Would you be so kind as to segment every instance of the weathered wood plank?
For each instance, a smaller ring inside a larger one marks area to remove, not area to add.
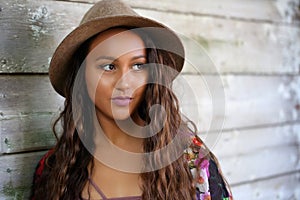
[[[42,152],[30,153],[12,155],[0,156],[0,175],[1,179],[0,184],[0,199],[28,199],[30,193],[30,189],[32,182],[34,170],[39,160],[45,153],[45,151]]]
[[[221,79],[224,83],[224,87],[216,88],[220,77],[214,76],[200,76],[186,75],[177,80],[174,86],[179,96],[182,107],[182,112],[194,121],[197,125],[203,137],[206,137],[209,132],[210,138],[213,131],[217,133],[223,129],[227,130],[251,127],[268,126],[287,123],[297,123],[300,117],[299,110],[299,93],[300,77],[244,76],[222,76]],[[35,149],[45,148],[52,145],[55,140],[51,133],[51,123],[58,114],[58,110],[63,104],[63,100],[51,87],[47,76],[31,76],[21,75],[7,76],[0,76],[1,93],[0,98],[0,106],[1,140],[2,152],[9,153]],[[212,104],[212,97],[211,95],[215,88],[219,93],[225,92],[225,102],[217,97],[217,106]],[[274,127],[274,129],[266,130],[267,137],[274,131],[281,132],[281,128]],[[289,134],[289,125],[282,128],[285,134]],[[239,129],[228,134],[238,136]],[[222,106],[225,106],[225,114],[222,110]],[[218,126],[211,126],[213,121]],[[186,84],[190,84],[190,88],[181,86],[186,86]],[[212,113],[213,105],[216,113]],[[225,135],[226,141],[230,136]],[[241,151],[243,146],[239,146]],[[225,119],[225,125],[222,124]],[[253,134],[257,134],[255,130]]]
[[[180,101],[183,106],[182,112],[192,119],[197,125],[200,131],[216,130],[236,128],[257,127],[263,125],[268,125],[296,121],[300,121],[300,111],[299,107],[300,91],[300,76],[234,76],[230,75],[224,76],[206,76],[184,75],[182,80],[174,83],[177,88],[177,93],[180,97]],[[221,78],[222,84],[219,84],[219,78]]]
[[[1,153],[13,153],[18,152],[35,150],[42,149],[46,149],[54,145],[56,141],[56,139],[52,131],[52,125],[49,121],[53,118],[53,114],[30,113],[27,115],[22,115],[13,117],[15,118],[1,120],[1,133],[0,137],[1,141]]]
[[[15,115],[27,115],[31,113],[38,113],[47,115],[52,112],[57,110],[62,105],[63,98],[56,94],[50,83],[49,79],[47,75],[17,75],[15,76],[4,75],[0,76],[1,94],[0,98],[1,112],[1,116],[6,120],[6,116]]]
[[[252,154],[272,148],[280,148],[283,146],[297,146],[300,142],[300,123],[296,124],[286,125],[281,126],[275,125],[269,127],[248,129],[243,130],[236,129],[229,131],[224,131],[217,133],[210,133],[211,135],[204,136],[201,134],[198,135],[206,142],[206,137],[210,137],[216,140],[212,143],[207,143],[210,149],[219,157],[231,157],[243,155],[248,154]]]
[[[204,15],[217,17],[224,18],[232,18],[242,20],[247,20],[264,21],[279,23],[291,23],[299,20],[299,10],[297,6],[299,6],[299,1],[295,0],[276,1],[268,0],[245,0],[241,1],[235,0],[227,0],[217,1],[203,0],[199,1],[191,0],[186,0],[183,2],[180,0],[166,0],[162,1],[156,0],[149,1],[139,0],[126,0],[129,4],[135,8],[157,10],[165,12],[171,12],[187,14],[192,15]],[[94,3],[99,0],[69,0],[75,2],[83,2]]]
[[[256,182],[254,182],[233,187],[232,190],[235,199],[240,200],[246,199],[257,200],[275,199],[284,200],[298,200],[300,195],[300,186],[299,188],[300,180],[300,172],[296,173],[290,174],[284,176],[280,176],[276,178],[269,179]]]
[[[298,158],[299,152],[297,145],[293,145],[289,146],[281,146],[273,147],[266,149],[257,149],[257,151],[252,153],[235,155],[231,157],[219,157],[219,160],[222,167],[223,172],[231,184],[239,184],[247,182],[259,180],[265,178],[269,178],[275,176],[279,174],[283,174],[295,171],[300,170],[299,162]],[[231,150],[234,151],[234,148]]]
[[[55,141],[51,126],[54,120],[58,116],[58,112],[63,103],[63,98],[56,94],[50,85],[48,76],[0,76],[1,93],[0,94],[0,129],[1,133],[0,137],[1,141],[1,153],[9,153],[23,151],[27,151],[35,149],[43,149],[52,145]]]
[[[71,3],[66,3],[62,2],[56,3],[52,1],[36,1],[14,0],[8,1],[0,0],[1,11],[0,26],[0,72],[22,72],[39,72],[44,73],[48,71],[48,65],[55,48],[66,34],[79,23],[81,17],[90,5]]]
[[[296,39],[300,37],[300,28],[297,26],[289,26],[264,23],[247,22],[243,21],[218,18],[206,16],[197,16],[142,9],[135,9],[138,13],[158,20],[166,24],[195,41],[206,49],[209,55],[215,64],[217,69],[222,73],[247,73],[280,74],[297,74],[299,70],[300,59],[298,55],[300,54],[300,40]],[[0,26],[1,33],[0,42],[0,73],[30,72],[47,73],[49,61],[55,48],[66,34],[76,27],[84,13],[92,4],[63,2],[23,0],[16,0],[8,1],[0,0],[2,16]],[[201,66],[201,73],[215,73],[210,63],[203,63],[203,59],[202,52],[195,48],[190,42],[186,42],[186,48],[189,54],[187,58],[194,65]],[[184,72],[194,72],[194,70],[187,64]]]
[[[143,10],[136,10],[141,14],[150,18],[157,19],[168,25],[179,33],[195,41],[199,45],[204,48],[220,73],[240,73],[245,74],[250,73],[261,74],[282,74],[286,73],[291,74],[297,74],[299,71],[300,39],[300,29],[297,27],[290,27],[273,25],[265,23],[246,22],[223,19],[219,19],[207,17],[189,16],[167,13],[159,13],[155,11]],[[200,67],[202,73],[214,73],[215,71],[211,63],[203,61],[203,52],[190,40],[184,40],[187,52],[187,57],[188,61],[195,65]],[[189,66],[184,70],[187,72],[194,72]]]

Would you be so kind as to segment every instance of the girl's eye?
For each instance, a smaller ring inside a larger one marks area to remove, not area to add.
[[[136,63],[138,64],[134,64],[132,67],[133,70],[142,70],[144,68],[144,64],[142,63]]]
[[[112,64],[105,64],[107,65],[102,65],[98,67],[106,71],[110,71],[115,70],[115,66]]]

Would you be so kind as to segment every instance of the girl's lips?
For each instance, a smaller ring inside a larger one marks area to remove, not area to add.
[[[130,97],[124,96],[126,97],[120,96],[118,97],[116,97],[112,98],[112,101],[115,105],[120,106],[128,106],[132,100],[132,98]]]

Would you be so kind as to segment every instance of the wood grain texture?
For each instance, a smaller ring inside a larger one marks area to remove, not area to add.
[[[156,9],[161,10],[167,12],[182,12],[186,14],[205,15],[223,18],[229,18],[242,20],[265,21],[272,23],[272,22],[291,23],[295,22],[296,24],[299,20],[299,9],[296,7],[299,5],[299,1],[295,0],[275,1],[269,0],[259,1],[261,0],[245,0],[241,2],[236,0],[214,1],[205,0],[200,1],[188,0],[183,3],[179,0],[174,1],[170,0],[164,1],[163,2],[159,1],[153,1],[145,3],[144,1],[140,0],[131,0],[128,2],[135,6],[140,7],[146,9]]]
[[[52,132],[52,126],[51,122],[54,114],[48,114],[46,115],[42,113],[28,113],[30,114],[19,116],[14,116],[14,118],[6,119],[1,122],[1,144],[2,148],[1,149],[1,153],[15,153],[27,151],[34,151],[48,148],[54,145],[57,140]]]
[[[22,75],[18,76],[0,76],[1,93],[0,98],[0,110],[1,136],[0,134],[1,142],[1,153],[9,153],[47,148],[53,145],[55,139],[52,133],[52,125],[54,119],[58,117],[59,111],[63,104],[63,98],[54,92],[50,84],[48,76],[37,76],[35,75],[31,76]]]
[[[26,73],[30,72],[39,73],[47,73],[49,63],[56,46],[68,33],[72,29],[79,23],[81,17],[90,5],[71,3],[67,3],[63,2],[55,3],[52,1],[36,1],[14,0],[8,1],[0,0],[1,12],[0,35],[0,72],[5,73]]]
[[[230,157],[247,155],[252,154],[274,148],[279,148],[290,146],[297,146],[298,143],[300,143],[300,123],[293,123],[295,124],[283,125],[275,125],[267,127],[244,129],[234,129],[230,131],[224,131],[217,133],[213,133],[209,136],[205,136],[199,133],[199,135],[213,152],[218,157]],[[206,140],[207,137],[215,138],[215,143],[207,143]],[[296,151],[294,155],[298,155]]]
[[[292,173],[300,169],[299,160],[299,149],[298,145],[300,142],[300,123],[296,124],[279,126],[274,125],[270,127],[248,129],[242,130],[235,129],[231,131],[224,131],[218,134],[208,135],[204,136],[200,133],[199,135],[219,159],[222,169],[230,184],[235,186],[254,183],[266,179],[271,179],[283,174]],[[216,141],[210,142],[212,137]]]
[[[284,25],[272,24],[266,22],[258,23],[251,21],[236,20],[224,18],[218,18],[211,16],[188,15],[180,13],[158,11],[136,8],[137,12],[143,15],[160,21],[168,25],[179,33],[183,34],[187,52],[187,62],[184,72],[193,73],[200,70],[202,73],[217,74],[216,70],[222,73],[241,73],[264,74],[291,74],[298,73],[300,61],[299,57],[300,51],[300,42],[294,38],[299,38],[300,34],[300,28],[295,25],[288,26]],[[16,0],[8,1],[0,0],[2,16],[0,26],[1,33],[0,42],[0,73],[21,73],[25,72],[42,73],[47,73],[50,59],[55,49],[64,36],[76,27],[84,13],[92,4],[62,2],[23,0]],[[211,58],[215,66],[209,61],[208,56]],[[200,50],[204,48],[206,51]]]
[[[257,127],[264,125],[274,125],[278,123],[292,122],[300,120],[299,100],[300,76],[246,76],[231,75],[225,76],[206,76],[184,75],[174,86],[180,99],[182,106],[182,112],[195,122],[201,132],[225,129]]]
[[[187,62],[194,66],[192,69],[188,64],[185,72],[193,73],[195,70],[204,73],[215,73],[214,67],[221,73],[240,73],[245,74],[249,73],[260,74],[294,74],[299,72],[299,67],[300,41],[295,38],[300,38],[299,26],[282,26],[265,23],[246,22],[237,20],[220,19],[216,18],[174,14],[175,13],[157,13],[156,11],[142,10],[136,10],[141,14],[150,18],[158,20],[168,25],[180,34],[183,38],[187,53]],[[210,62],[205,62],[205,53],[200,48],[207,50],[205,51],[216,66],[212,66]]]
[[[170,13],[179,13],[191,15],[198,15],[213,16],[217,18],[229,18],[243,20],[250,20],[259,22],[260,21],[274,23],[297,23],[299,20],[299,1],[295,0],[283,0],[279,1],[265,0],[245,0],[241,1],[235,0],[229,0],[217,1],[203,0],[199,1],[191,0],[186,0],[183,2],[180,0],[166,0],[162,1],[156,0],[149,1],[139,0],[124,0],[128,3],[135,8],[139,8],[149,10],[156,10],[165,12]],[[94,3],[99,0],[66,0],[66,1]]]
[[[65,99],[56,94],[50,83],[49,79],[47,75],[13,75],[15,76],[6,75],[0,76],[1,88],[0,104],[1,106],[2,117],[9,115],[17,114],[24,115],[32,113],[42,113],[46,114],[52,112],[63,105],[62,101]]]
[[[243,154],[237,155],[230,157],[219,157],[220,162],[225,176],[228,180],[230,184],[238,184],[245,183],[275,176],[300,170],[299,162],[298,157],[298,148],[297,144],[292,146],[283,146],[271,148],[260,150],[259,149],[255,152],[247,154]]]
[[[238,186],[233,187],[232,189],[235,199],[240,200],[246,199],[257,200],[275,199],[286,200],[298,200],[300,195],[299,182],[300,184],[300,172],[289,174],[281,176],[274,178],[263,180],[255,182],[252,182]]]
[[[11,199],[21,200],[24,199],[28,199],[30,193],[30,189],[32,184],[34,171],[37,164],[40,159],[45,153],[45,151],[41,151],[43,152],[27,153],[21,154],[0,156],[0,175],[1,179],[0,184],[0,199],[10,200]]]

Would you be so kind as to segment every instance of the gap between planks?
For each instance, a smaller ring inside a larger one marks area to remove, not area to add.
[[[287,121],[279,123],[268,123],[257,125],[248,126],[240,127],[225,128],[221,130],[223,133],[228,132],[236,131],[251,130],[264,128],[281,127],[289,125],[300,125],[300,120],[295,120],[291,121]],[[213,130],[208,132],[212,133],[218,133],[221,131],[219,130]],[[207,131],[199,131],[199,135],[200,134]]]
[[[253,183],[259,182],[267,180],[269,180],[282,177],[291,175],[300,173],[300,169],[296,169],[298,170],[295,170],[288,172],[278,174],[265,177],[253,179],[253,180],[246,181],[242,181],[237,183],[230,184],[231,187],[235,187],[248,184]]]
[[[154,11],[163,12],[176,14],[185,15],[191,15],[201,17],[208,17],[212,18],[225,19],[229,20],[247,22],[262,23],[275,25],[282,26],[293,27],[297,27],[300,25],[300,21],[284,22],[268,20],[269,19],[258,19],[241,17],[233,16],[229,16],[213,14],[201,13],[193,12],[177,11],[179,10],[167,9],[150,8],[139,6],[133,6],[135,5],[131,6],[133,9],[137,9]],[[61,1],[71,3],[75,3],[90,4],[94,4],[94,2],[75,0],[51,0],[54,1]]]

